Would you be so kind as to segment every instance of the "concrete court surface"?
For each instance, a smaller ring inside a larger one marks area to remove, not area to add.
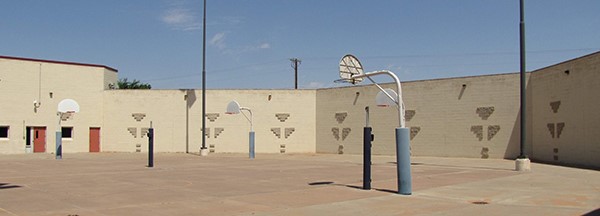
[[[257,154],[255,159],[250,161],[245,154],[212,154],[206,157],[180,153],[163,153],[155,155],[154,168],[147,168],[147,153],[79,153],[75,154],[64,154],[63,160],[55,160],[53,154],[0,155],[0,215],[257,215],[600,215],[600,171],[588,170],[532,163],[532,172],[524,173],[513,171],[516,162],[509,160],[419,157],[412,157],[413,196],[395,194],[396,189],[395,156],[373,156],[373,191],[362,190],[362,155],[296,154]]]

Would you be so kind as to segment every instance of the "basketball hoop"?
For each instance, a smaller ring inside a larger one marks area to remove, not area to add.
[[[382,70],[364,73],[362,66],[356,57],[352,55],[346,55],[340,60],[340,79],[333,82],[347,82],[353,84],[360,83],[365,77],[371,81],[375,86],[381,90],[377,95],[376,101],[378,106],[387,107],[395,105],[397,106],[399,126],[395,129],[396,141],[396,151],[397,177],[398,193],[405,195],[412,195],[412,187],[410,155],[410,130],[405,127],[404,106],[402,99],[401,83],[397,76],[392,72],[388,70]],[[397,89],[397,93],[390,89],[384,89],[370,77],[378,75],[386,75],[391,77],[395,82]],[[372,139],[372,137],[365,136],[363,140]],[[369,162],[365,162],[364,164],[371,163]]]
[[[395,105],[397,105],[395,97],[396,99],[398,96],[398,94],[392,89],[386,88],[388,89],[384,89],[384,91],[380,91],[376,96],[376,103],[378,107],[389,107]]]
[[[56,159],[62,159],[62,131],[61,122],[66,120],[72,118],[73,114],[79,112],[80,108],[78,104],[75,100],[69,99],[65,99],[61,101],[60,101],[57,108],[57,115],[59,116],[58,123],[56,131]]]
[[[249,141],[249,158],[252,159],[255,157],[255,133],[253,129],[253,115],[251,109],[250,109],[246,107],[241,107],[237,101],[233,100],[227,105],[226,114],[237,114],[241,113],[248,120],[250,124]],[[240,112],[243,110],[247,111],[250,115],[249,119],[244,112]]]
[[[350,83],[354,85],[359,83],[363,81],[363,77],[357,78],[352,78],[355,76],[360,75],[364,75],[363,67],[359,60],[354,56],[350,54],[348,54],[343,57],[340,61],[339,66],[339,74],[341,79],[334,81],[335,82],[345,82]]]
[[[72,111],[68,111],[63,113],[61,112],[58,113],[58,114],[60,117],[61,121],[66,121],[70,119],[73,119],[73,115],[76,112]]]
[[[354,85],[359,83],[361,82],[355,79],[349,78],[344,78],[342,79],[334,80],[334,83],[349,83]]]
[[[236,101],[231,101],[228,105],[225,114],[236,114],[240,113],[240,106],[238,102]]]

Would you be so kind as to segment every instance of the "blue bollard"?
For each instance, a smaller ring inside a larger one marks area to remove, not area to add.
[[[60,131],[56,131],[56,159],[62,159],[62,132]]]
[[[404,195],[411,195],[412,193],[411,163],[410,158],[410,130],[407,128],[396,128],[396,144],[397,164],[398,186],[398,193]]]
[[[254,131],[250,131],[249,134],[249,157],[250,159],[254,159],[255,157],[255,133]]]

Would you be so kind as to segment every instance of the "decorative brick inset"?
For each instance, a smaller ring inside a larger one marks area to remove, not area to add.
[[[498,125],[492,125],[488,126],[488,132],[487,139],[488,141],[492,139],[499,131],[500,130],[500,126]]]
[[[209,147],[209,151],[210,153],[214,153],[215,151],[215,144],[210,144]]]
[[[495,109],[494,107],[479,107],[476,109],[476,113],[483,119],[481,120],[486,120],[491,116]]]
[[[136,152],[141,152],[141,144],[136,144]]]
[[[560,136],[562,132],[564,127],[565,127],[565,123],[563,122],[559,123],[556,124],[557,131],[556,129],[557,133],[555,134],[557,134],[557,138],[560,138]]]
[[[480,153],[481,153],[481,157],[482,159],[486,159],[489,158],[489,148],[487,147],[483,147]]]
[[[220,116],[219,113],[206,113],[206,118],[211,122],[215,122],[218,117]]]
[[[555,138],[555,125],[553,123],[549,123],[548,122],[547,127],[550,133],[552,138]]]
[[[559,108],[561,104],[561,101],[553,101],[555,102],[550,102],[551,110],[552,108],[553,113],[557,113]]]
[[[410,127],[410,140],[415,139],[413,138],[417,136],[416,135],[420,132],[421,128],[422,127]]]
[[[331,129],[331,130],[333,133],[334,138],[337,140],[341,139],[340,138],[340,133],[339,128],[334,127],[334,128]]]
[[[348,136],[351,131],[351,128],[343,128],[342,131],[342,140],[345,140],[347,136]]]
[[[224,130],[224,128],[215,128],[214,135],[215,140]]]
[[[280,147],[280,153],[282,153],[282,154],[286,152],[286,145],[285,144],[281,144]]]
[[[344,154],[344,147],[341,143],[338,147],[338,154]]]
[[[342,112],[340,113],[335,113],[335,117],[336,121],[340,124],[343,123],[348,114],[346,113],[348,112]]]
[[[137,121],[139,122],[143,120],[146,116],[146,114],[144,113],[132,113],[132,117]]]
[[[140,135],[141,133],[141,138],[145,138],[149,132],[149,128],[141,128]]]
[[[206,130],[204,132],[205,137],[206,135],[206,138],[210,138],[210,128],[205,128]]]
[[[284,136],[286,140],[295,130],[295,128],[285,128],[285,132]]]
[[[416,115],[416,111],[414,110],[405,110],[405,121],[409,121]]]
[[[131,127],[127,128],[127,129],[131,135],[135,138],[137,138],[137,128],[133,127]]]
[[[279,113],[275,114],[276,118],[281,122],[285,122],[290,116],[290,114],[288,113]]]
[[[480,141],[482,141],[483,137],[483,126],[481,125],[476,125],[471,127],[471,132],[473,132],[479,140]]]
[[[281,138],[281,128],[271,128],[271,130],[273,133],[277,138]]]

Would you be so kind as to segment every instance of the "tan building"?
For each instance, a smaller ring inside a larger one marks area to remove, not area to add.
[[[155,150],[162,152],[198,152],[201,144],[201,90],[115,90],[108,87],[117,82],[117,71],[107,66],[9,57],[0,57],[0,94],[5,102],[0,107],[0,153],[54,152],[55,142],[54,132],[58,129],[57,105],[60,100],[70,98],[80,103],[81,112],[61,123],[68,137],[63,138],[64,153],[93,151],[112,152],[147,152],[147,131],[151,124],[155,130]],[[207,145],[211,152],[248,152],[249,122],[241,115],[226,115],[224,111],[229,101],[236,100],[253,111],[257,153],[313,153],[362,154],[362,129],[365,123],[365,107],[369,105],[374,135],[373,154],[395,155],[394,130],[398,123],[396,110],[376,107],[374,99],[378,89],[370,85],[358,86],[309,90],[208,90],[207,95],[207,129],[205,133]],[[519,74],[503,74],[416,81],[402,83],[407,125],[411,130],[412,155],[423,156],[490,158],[515,158],[519,153]],[[594,111],[600,109],[600,100],[595,97],[595,92],[600,92],[600,52],[592,54],[528,73],[527,153],[533,160],[561,164],[600,167],[600,143],[593,137],[600,128],[600,116]]]
[[[98,65],[63,62],[0,56],[0,95],[3,99],[0,108],[0,153],[55,152],[55,133],[58,128],[57,106],[60,101],[67,98],[75,99],[84,110],[71,119],[62,122],[64,138],[63,143],[65,150],[71,152],[81,152],[89,150],[90,133],[94,136],[98,129],[102,131],[103,117],[103,103],[104,91],[109,89],[109,84],[114,84],[117,79],[117,70],[106,66]],[[96,140],[102,136],[95,136]]]

